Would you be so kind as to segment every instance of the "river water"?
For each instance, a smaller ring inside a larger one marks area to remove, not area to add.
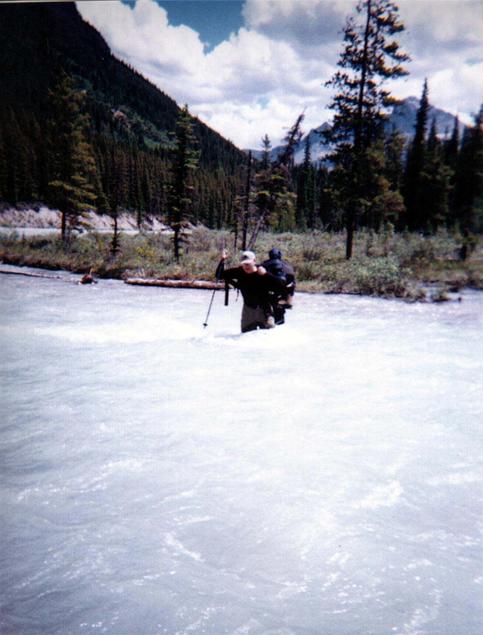
[[[273,330],[239,335],[240,302],[232,292],[229,307],[223,307],[223,293],[216,293],[207,329],[202,328],[212,292],[127,286],[115,280],[79,287],[74,276],[62,272],[59,279],[39,279],[0,274],[2,367],[1,470],[1,635],[78,635],[91,632],[118,635],[190,634],[305,635],[479,635],[483,630],[483,481],[481,417],[482,360],[481,323],[483,296],[476,292],[463,292],[461,303],[415,304],[359,297],[298,294],[286,324]]]

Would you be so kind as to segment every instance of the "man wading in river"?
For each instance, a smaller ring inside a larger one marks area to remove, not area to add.
[[[274,292],[272,300],[273,310],[276,325],[284,324],[285,309],[292,309],[296,283],[295,278],[295,273],[293,267],[282,259],[282,252],[278,249],[274,248],[269,251],[269,259],[263,262],[262,265],[268,272],[285,281],[285,287],[283,291]]]
[[[241,320],[241,329],[242,333],[258,329],[274,328],[275,324],[270,298],[270,291],[279,291],[285,288],[284,281],[269,273],[264,267],[256,265],[256,258],[254,253],[250,251],[243,251],[240,266],[228,269],[223,268],[228,257],[226,250],[223,250],[221,259],[216,271],[216,278],[224,280],[240,290],[243,298],[243,304]]]

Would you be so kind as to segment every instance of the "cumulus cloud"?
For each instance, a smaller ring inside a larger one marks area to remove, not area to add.
[[[330,94],[323,84],[333,74],[342,46],[341,32],[347,16],[353,13],[355,4],[352,0],[246,0],[243,10],[245,26],[210,51],[206,50],[197,32],[186,26],[169,25],[167,12],[153,0],[138,0],[134,8],[119,2],[79,2],[77,6],[83,17],[96,27],[106,39],[114,54],[129,63],[181,104],[188,103],[190,111],[240,147],[260,147],[260,139],[267,133],[276,146],[301,111],[305,110],[305,131],[327,120]],[[401,37],[401,43],[412,58],[409,77],[391,85],[396,96],[420,95],[425,76],[429,79],[430,101],[437,106],[464,116],[477,109],[482,98],[481,81],[481,3],[477,0],[400,0],[400,14],[408,29]]]
[[[250,27],[274,39],[283,39],[291,42],[292,46],[302,55],[314,56],[322,51],[322,59],[335,61],[340,51],[343,31],[348,16],[354,13],[356,0],[268,0],[268,2],[257,0],[246,0],[244,15]]]
[[[454,114],[459,114],[469,123],[471,114],[476,112],[483,98],[483,6],[480,0],[399,0],[400,14],[406,26],[406,30],[401,37],[401,41],[413,60],[408,65],[409,77],[397,85],[395,93],[403,97],[409,94],[421,95],[424,78],[428,79],[430,101],[435,105]]]
[[[198,33],[185,26],[174,27],[168,23],[166,11],[152,0],[139,0],[133,8],[118,2],[90,2],[77,5],[83,17],[97,28],[106,39],[114,54],[128,62],[181,104],[188,103],[191,112],[241,147],[258,147],[262,136],[267,133],[276,144],[301,111],[306,107],[308,127],[318,126],[325,115],[321,101],[324,90],[322,85],[332,69],[321,59],[305,59],[299,55],[290,42],[283,39],[273,39],[255,29],[243,28],[209,52],[205,51]]]
[[[437,46],[443,46],[454,50],[459,48],[476,47],[481,52],[481,45],[483,6],[480,0],[399,0],[400,15],[406,24],[406,31],[416,54],[427,52],[437,53]]]
[[[185,25],[175,27],[168,24],[167,11],[152,0],[138,0],[136,4],[132,7],[121,2],[108,2],[94,1],[77,3],[77,7],[84,18],[99,30],[108,43],[115,55],[127,61],[137,69],[148,69],[149,74],[158,72],[160,78],[165,76],[169,78],[197,76],[204,61],[204,47],[198,33]]]
[[[275,39],[284,39],[290,41],[296,46],[320,46],[322,42],[326,46],[340,41],[340,32],[345,22],[345,18],[351,11],[354,5],[353,0],[263,0],[246,0],[243,13],[249,27]]]

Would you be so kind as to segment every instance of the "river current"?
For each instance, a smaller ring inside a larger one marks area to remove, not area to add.
[[[478,635],[483,631],[483,493],[481,293],[463,292],[461,303],[413,304],[372,298],[299,294],[284,327],[239,335],[240,302],[232,291],[229,308],[223,306],[223,292],[216,292],[207,328],[203,327],[212,292],[139,287],[103,280],[92,286],[79,286],[74,275],[61,272],[56,280],[0,274],[0,313],[2,409],[0,428],[1,520],[1,635],[75,635],[101,633],[116,635],[198,634],[275,635]]]

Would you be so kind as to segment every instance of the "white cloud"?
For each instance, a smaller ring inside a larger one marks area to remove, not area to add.
[[[128,61],[136,68],[140,66],[158,68],[170,76],[196,74],[204,58],[204,47],[197,32],[184,25],[176,27],[169,25],[166,11],[152,0],[138,0],[133,8],[120,2],[91,1],[78,3],[77,6],[82,16],[97,28],[105,38],[114,54]]]
[[[480,0],[399,0],[400,14],[406,25],[406,31],[414,48],[414,53],[431,50],[433,54],[438,54],[437,46],[447,46],[451,49],[463,48],[475,46],[481,51],[481,45],[483,6]]]
[[[134,9],[119,2],[84,1],[77,5],[82,15],[101,32],[116,55],[129,63],[181,104],[188,103],[190,111],[240,147],[259,147],[261,138],[267,133],[275,146],[305,108],[304,130],[318,126],[329,117],[326,109],[331,96],[323,84],[333,74],[342,46],[341,29],[356,4],[350,0],[246,0],[244,8],[245,26],[209,52],[205,49],[198,33],[187,26],[171,26],[166,11],[153,0],[138,0]],[[411,56],[409,77],[392,85],[394,93],[401,97],[421,94],[424,78],[428,76],[431,104],[464,116],[476,110],[483,96],[481,77],[482,6],[480,0],[400,0],[400,14],[408,29],[401,37],[402,46]]]
[[[407,66],[410,73],[409,77],[395,86],[395,93],[401,96],[421,94],[424,78],[428,78],[430,102],[440,108],[461,116],[469,123],[471,114],[476,112],[483,98],[483,5],[480,0],[400,0],[400,14],[406,26],[406,30],[400,39],[405,48],[411,55],[412,60]]]
[[[243,13],[249,27],[276,39],[284,39],[289,41],[296,47],[319,46],[323,43],[325,47],[331,43],[340,42],[340,32],[344,25],[346,16],[350,13],[354,6],[354,0],[246,0]]]

